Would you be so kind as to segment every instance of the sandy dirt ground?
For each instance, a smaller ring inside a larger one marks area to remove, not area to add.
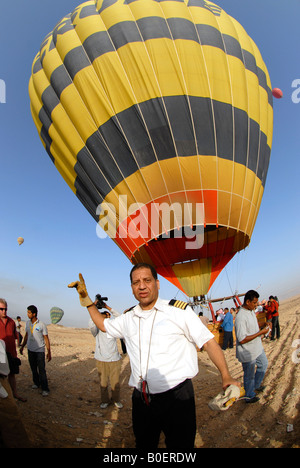
[[[121,400],[124,406],[121,410],[111,405],[105,410],[100,409],[100,398],[99,383],[94,360],[94,339],[87,329],[68,328],[58,325],[49,325],[48,329],[52,352],[52,361],[47,365],[50,393],[48,397],[42,397],[40,391],[32,389],[31,373],[28,363],[26,349],[21,357],[22,364],[17,380],[19,394],[27,398],[27,403],[17,402],[17,406],[33,447],[38,448],[134,448],[134,440],[131,421],[131,390],[128,386],[130,369],[128,355],[123,358],[121,376]],[[218,372],[209,359],[205,352],[199,352],[199,374],[193,379],[196,397],[197,415],[197,434],[195,444],[195,448],[300,448],[300,334],[299,330],[300,310],[300,295],[280,304],[281,339],[274,341],[264,340],[264,346],[269,362],[269,367],[264,381],[266,388],[259,401],[255,404],[247,405],[243,400],[236,402],[227,412],[214,412],[208,408],[208,403],[221,389],[221,382]],[[232,376],[242,382],[242,368],[235,356],[235,349],[224,351]],[[159,447],[164,448],[164,439],[162,435]]]

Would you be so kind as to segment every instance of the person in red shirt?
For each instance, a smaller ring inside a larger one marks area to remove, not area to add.
[[[279,315],[279,305],[274,296],[269,296],[268,306],[263,307],[266,311],[267,316],[267,320],[272,322],[272,325],[271,340],[275,341],[275,334],[277,339],[281,338],[280,337]]]
[[[5,342],[7,355],[10,369],[10,373],[8,376],[8,378],[14,397],[20,401],[27,401],[19,395],[18,395],[15,375],[19,373],[19,366],[16,347],[16,341],[18,337],[16,329],[15,321],[7,316],[7,303],[5,299],[0,298],[0,338]]]
[[[266,313],[266,318],[267,322],[271,325],[273,313],[273,308],[274,306],[272,305],[270,299],[267,304],[266,306],[265,304],[263,308]]]
[[[269,300],[271,301],[272,309],[273,309],[272,316],[272,329],[271,340],[275,340],[275,336],[276,334],[276,339],[279,339],[280,337],[279,315],[279,304],[277,300],[276,300],[274,296],[270,296]]]

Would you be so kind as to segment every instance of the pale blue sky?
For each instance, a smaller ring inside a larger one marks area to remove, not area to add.
[[[76,279],[79,272],[83,272],[91,297],[98,292],[109,297],[109,303],[121,311],[134,304],[129,281],[130,262],[110,239],[99,239],[96,235],[96,225],[61,177],[50,160],[40,141],[32,120],[29,107],[28,86],[32,61],[44,38],[62,17],[81,3],[77,0],[16,0],[0,4],[0,78],[6,85],[6,102],[0,104],[0,160],[1,182],[0,210],[1,216],[0,249],[1,253],[0,272],[0,296],[8,299],[10,315],[26,317],[26,307],[34,303],[40,311],[40,316],[46,323],[50,323],[49,310],[54,305],[66,310],[62,324],[70,326],[87,326],[87,312],[79,306],[76,292],[67,288],[69,282]],[[272,86],[282,88],[284,95],[283,99],[274,101],[274,134],[271,160],[263,200],[250,245],[245,251],[237,255],[218,278],[210,293],[214,298],[228,295],[235,290],[243,292],[251,288],[257,289],[263,298],[275,293],[282,299],[300,292],[299,206],[300,194],[300,144],[300,104],[292,103],[292,82],[300,78],[299,55],[300,32],[299,28],[300,0],[219,0],[218,4],[240,22],[259,47],[270,74]],[[183,294],[162,278],[161,283],[161,297],[170,299],[175,296],[184,300]],[[26,240],[20,248],[17,243],[17,236],[23,236]]]

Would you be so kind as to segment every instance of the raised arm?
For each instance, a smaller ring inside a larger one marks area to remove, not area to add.
[[[102,315],[94,304],[91,305],[86,307],[88,310],[91,317],[91,318],[97,327],[99,329],[104,332],[106,332],[106,330],[104,324],[104,320],[106,319],[105,315]]]
[[[79,275],[79,281],[72,282],[67,286],[70,288],[76,288],[79,295],[80,302],[83,307],[87,307],[92,320],[95,324],[101,331],[106,332],[104,324],[105,316],[101,314],[94,303],[90,298],[87,292],[85,282],[81,273]]]

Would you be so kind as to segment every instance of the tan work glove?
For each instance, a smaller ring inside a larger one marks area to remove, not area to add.
[[[208,403],[208,406],[213,410],[225,411],[229,409],[235,401],[244,396],[245,392],[243,388],[240,388],[234,385],[230,385],[225,391],[220,393],[213,399]]]
[[[91,306],[94,302],[89,298],[86,287],[85,282],[81,273],[79,273],[79,281],[77,281],[73,282],[68,285],[69,288],[76,288],[78,293],[79,293],[80,302],[83,307],[87,307]]]

